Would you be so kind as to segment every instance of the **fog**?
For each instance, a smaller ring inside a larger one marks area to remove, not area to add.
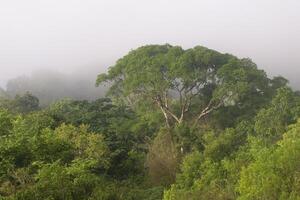
[[[202,45],[223,52],[227,52],[242,57],[249,57],[261,68],[265,69],[271,76],[280,74],[288,78],[295,89],[300,89],[300,82],[297,78],[300,74],[300,0],[294,0],[193,0],[108,0],[0,0],[0,84],[3,88],[7,81],[13,78],[25,75],[30,76],[34,71],[48,69],[68,75],[76,74],[77,79],[82,74],[87,78],[95,81],[97,73],[104,71],[120,57],[136,47],[147,44],[166,44],[178,45],[188,48],[198,45]]]

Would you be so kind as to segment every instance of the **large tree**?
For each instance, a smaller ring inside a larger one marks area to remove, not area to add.
[[[186,121],[192,122],[195,124],[215,110],[221,107],[231,105],[238,105],[241,100],[250,94],[259,97],[265,95],[269,81],[264,71],[258,70],[255,64],[248,59],[238,59],[237,57],[227,54],[223,54],[213,50],[200,46],[185,50],[178,46],[167,45],[152,45],[144,46],[130,52],[129,54],[118,60],[116,64],[109,69],[108,73],[99,75],[97,81],[97,86],[107,81],[112,85],[110,89],[110,94],[116,95],[125,99],[132,104],[149,101],[159,109],[160,109],[165,118],[167,125],[180,124]]]

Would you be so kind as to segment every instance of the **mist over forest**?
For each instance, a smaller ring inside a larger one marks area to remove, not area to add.
[[[94,100],[101,97],[104,97],[107,89],[104,87],[95,87],[96,75],[97,74],[95,71],[91,70],[83,72],[76,72],[68,74],[63,73],[53,70],[45,70],[34,71],[31,75],[27,75],[19,76],[9,80],[8,81],[5,88],[0,89],[0,95],[8,97],[13,98],[17,95],[22,95],[27,92],[29,92],[39,98],[41,106],[45,106],[56,101],[61,99],[68,98],[78,100]]]
[[[300,200],[300,11],[300,0],[187,0],[108,0],[8,0],[0,3],[0,200]]]
[[[300,93],[289,86],[288,80],[280,76],[271,77],[249,58],[240,58],[234,55],[217,51],[200,45],[187,49],[181,47],[166,44],[162,45],[145,45],[128,52],[106,71],[91,73],[85,72],[65,74],[54,71],[38,71],[27,77],[22,76],[8,81],[6,90],[0,89],[0,198],[6,200],[163,200],[214,200],[299,199],[300,195],[299,175],[300,153]]]
[[[69,67],[64,68],[54,67],[45,67],[41,68],[33,67],[28,67],[28,70],[12,71],[9,76],[5,76],[5,73],[1,75],[0,86],[0,96],[8,98],[13,98],[17,95],[22,95],[28,91],[39,98],[41,106],[46,106],[58,100],[68,98],[76,100],[94,100],[98,98],[104,97],[108,89],[108,85],[96,87],[95,83],[96,83],[97,74],[108,71],[110,66],[116,63],[118,59],[110,59],[105,59],[106,62],[97,62],[97,64]],[[284,71],[285,67],[278,67],[280,64],[265,60],[258,62],[258,67],[264,70],[268,75],[270,77],[282,76],[288,80],[288,85],[295,90],[300,90],[300,80],[298,76],[300,68],[296,67],[297,63],[288,61],[286,65],[286,69],[291,69]],[[9,69],[5,69],[4,71],[9,71]],[[105,64],[99,64],[101,63],[107,63]]]
[[[26,75],[17,76],[13,78],[7,80],[5,84],[0,88],[0,96],[8,98],[13,98],[17,95],[22,95],[29,92],[39,98],[41,106],[46,106],[54,102],[62,99],[87,100],[94,100],[98,98],[104,97],[108,89],[108,85],[104,86],[96,87],[95,82],[96,84],[97,73],[99,73],[99,69],[102,69],[102,71],[108,70],[108,66],[106,69],[102,67],[87,67],[80,70],[76,69],[68,73],[59,71],[54,69],[44,69],[36,70],[31,72]],[[286,78],[289,82],[289,85],[295,90],[300,90],[300,83],[297,74],[290,73]],[[280,76],[281,74],[277,71],[267,71],[270,77],[275,76]]]

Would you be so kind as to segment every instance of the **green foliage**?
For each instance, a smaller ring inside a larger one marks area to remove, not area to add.
[[[197,151],[196,151],[186,156],[181,167],[181,173],[178,175],[177,180],[177,184],[178,184],[180,188],[187,188],[192,187],[196,179],[200,178],[203,173],[200,168],[199,168],[204,161],[204,158],[202,154]]]
[[[296,96],[291,89],[287,88],[279,88],[276,95],[273,99],[270,106],[261,110],[258,114],[255,119],[255,129],[256,133],[260,135],[267,140],[271,142],[278,140],[286,129],[288,124],[293,123],[298,118],[300,113],[299,106],[299,97]]]
[[[39,200],[47,199],[68,200],[68,199],[72,200],[93,199],[92,197],[95,193],[99,191],[98,185],[103,184],[103,178],[96,175],[92,173],[87,169],[86,165],[76,161],[69,166],[61,165],[58,161],[50,164],[42,164],[38,167],[40,168],[38,172],[34,177],[36,183],[25,190],[17,192],[14,197],[14,199],[19,200],[35,199]],[[100,190],[104,193],[108,189],[104,188]],[[100,195],[100,199],[108,199],[102,194],[102,198]]]
[[[0,109],[0,138],[1,136],[5,136],[7,135],[11,132],[13,125],[13,118],[11,114],[6,110]]]
[[[196,199],[236,199],[235,185],[236,185],[239,179],[239,172],[242,166],[246,165],[249,157],[243,148],[247,142],[247,135],[251,134],[252,127],[246,122],[242,122],[234,129],[226,129],[224,132],[217,134],[210,132],[206,133],[203,137],[204,143],[204,150],[201,152],[195,151],[187,155],[184,159],[180,171],[177,175],[176,181],[169,190],[165,191],[164,199],[173,200]]]
[[[288,132],[284,134],[287,129],[289,124],[293,123],[298,116],[298,112],[299,98],[288,88],[280,88],[268,107],[261,109],[253,120],[253,124],[249,121],[245,121],[239,124],[234,128],[227,129],[221,133],[209,131],[203,136],[204,146],[203,153],[195,152],[185,157],[180,172],[177,176],[176,182],[164,194],[164,199],[172,200],[195,199],[297,199],[300,197],[299,193],[298,174],[297,169],[300,152],[298,152],[299,146],[298,142],[299,124],[300,122],[290,127]]]
[[[80,126],[82,124],[88,124],[88,130],[102,134],[111,154],[111,167],[108,169],[110,174],[122,179],[122,178],[130,176],[131,174],[142,173],[143,169],[143,164],[141,159],[145,157],[145,148],[143,144],[146,136],[151,136],[151,130],[146,126],[144,121],[138,119],[135,114],[127,106],[117,106],[113,104],[109,98],[103,98],[92,102],[84,101],[80,101],[64,100],[56,103],[50,106],[48,113],[55,121],[56,126],[63,123],[70,123],[76,126]]]
[[[47,128],[40,130],[37,128],[27,132],[23,131],[26,125],[26,119],[19,118],[15,121],[13,132],[7,137],[0,141],[0,159],[1,163],[0,194],[8,194],[12,191],[19,191],[16,195],[16,199],[29,199],[33,194],[35,199],[45,199],[49,198],[60,199],[71,199],[69,192],[64,190],[69,190],[68,186],[70,184],[81,184],[79,178],[85,178],[81,181],[90,180],[89,173],[92,175],[95,171],[102,171],[108,169],[109,165],[109,152],[102,135],[88,132],[86,126],[82,126],[78,128],[70,125],[63,125],[54,130]],[[74,180],[68,181],[71,172],[81,175]],[[23,176],[27,177],[32,185],[27,189],[27,180],[22,181]],[[42,192],[44,188],[53,188],[49,192],[54,193],[53,195]],[[66,188],[59,185],[65,183]],[[79,189],[73,189],[75,192]],[[89,188],[89,184],[85,187]],[[36,189],[39,192],[36,194]],[[82,187],[79,185],[78,188]]]
[[[39,109],[39,99],[36,97],[27,92],[23,95],[21,96],[17,95],[14,100],[14,102],[15,110],[20,113],[28,113]]]
[[[16,95],[14,99],[4,98],[0,98],[0,108],[8,109],[10,111],[16,113],[26,114],[31,112],[39,110],[39,99],[28,92],[27,92],[23,95]]]
[[[241,174],[241,177],[238,188],[241,194],[240,199],[299,199],[300,195],[299,185],[300,175],[299,177],[300,151],[300,121],[299,122],[291,126],[288,131],[283,135],[283,139],[278,142],[274,147],[261,149],[254,162],[250,164],[247,168],[244,168]]]
[[[110,82],[111,87],[109,92],[112,98],[102,98],[94,101],[80,100],[61,100],[43,109],[39,107],[39,100],[29,93],[10,99],[6,97],[0,99],[0,199],[9,200],[181,200],[215,200],[300,199],[300,118],[300,96],[287,86],[287,80],[281,77],[270,79],[249,59],[240,59],[228,54],[224,54],[200,46],[185,50],[178,46],[164,45],[148,45],[132,51],[121,59],[105,74],[98,75],[97,83]]]
[[[258,70],[255,64],[248,59],[240,59],[228,54],[222,54],[213,50],[199,46],[191,49],[183,50],[182,47],[167,45],[152,45],[144,46],[130,52],[130,53],[117,61],[116,65],[112,66],[107,74],[99,74],[97,81],[97,85],[107,82],[113,82],[110,92],[113,96],[122,98],[130,103],[135,105],[145,101],[150,102],[160,110],[164,116],[167,126],[184,122],[197,124],[197,122],[215,110],[231,105],[236,105],[240,102],[246,101],[250,96],[255,96],[256,102],[263,102],[264,95],[269,88],[270,81],[262,70]]]
[[[181,173],[177,176],[176,184],[172,185],[171,188],[164,193],[164,199],[167,200],[201,199],[205,200],[206,199],[221,199],[219,200],[228,199],[234,199],[234,195],[226,183],[226,172],[224,168],[221,163],[215,162],[209,159],[205,159],[205,158],[202,154],[198,152],[194,152],[186,157],[183,162],[181,169]]]
[[[246,134],[242,133],[244,132],[239,132],[233,129],[226,129],[225,132],[216,137],[213,136],[206,141],[206,144],[204,152],[203,152],[205,157],[208,157],[214,160],[219,161],[230,155],[235,151],[244,143],[245,143],[246,138]]]

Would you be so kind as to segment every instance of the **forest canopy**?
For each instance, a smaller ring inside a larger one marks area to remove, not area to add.
[[[0,89],[0,198],[6,200],[158,200],[251,200],[266,199],[271,200],[288,199],[293,200],[300,199],[300,99],[299,92],[291,90],[286,79],[280,76],[271,78],[250,59],[222,53],[200,46],[188,49],[168,44],[164,45],[146,45],[131,51],[110,67],[107,73],[98,74],[96,85],[109,87],[106,97],[95,99],[64,99],[56,101],[46,106],[35,94],[20,88],[21,93],[10,96],[5,91]]]

